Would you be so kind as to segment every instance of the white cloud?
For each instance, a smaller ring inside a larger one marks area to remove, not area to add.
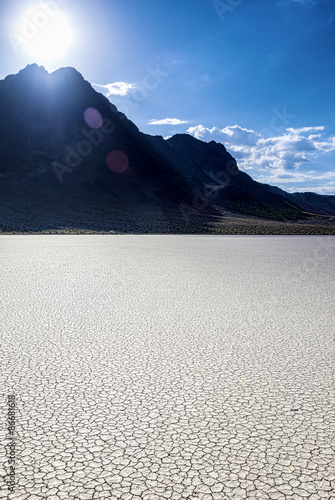
[[[313,192],[321,194],[335,195],[335,172],[327,172],[320,174],[314,171],[305,172],[293,171],[288,172],[286,171],[275,171],[253,176],[254,180],[266,184],[275,185],[286,191],[291,193],[296,192]],[[319,181],[326,181],[325,185]],[[299,188],[296,184],[300,184]]]
[[[97,84],[93,83],[93,86],[105,89],[107,92],[107,97],[109,97],[113,95],[120,96],[126,96],[134,87],[135,89],[135,84],[123,82],[113,82],[115,83],[111,83],[104,85]]]
[[[167,119],[162,119],[158,120],[154,119],[150,120],[148,124],[151,125],[172,125],[174,126],[182,124],[186,124],[189,122],[187,121],[180,120],[176,118],[165,118]]]
[[[197,138],[202,140],[209,141],[213,140],[223,143],[230,152],[234,156],[239,160],[240,167],[244,170],[257,169],[282,173],[288,170],[296,170],[301,164],[314,161],[317,157],[323,154],[335,151],[335,136],[326,136],[323,126],[296,128],[288,128],[280,135],[268,138],[265,138],[258,132],[241,127],[237,125],[226,127],[222,129],[215,127],[211,128],[207,128],[202,125],[188,128],[187,132]]]
[[[230,144],[238,146],[245,144],[250,144],[248,145],[256,144],[257,140],[262,137],[255,132],[241,127],[237,125],[232,126],[228,126],[223,129],[220,129],[216,127],[210,128],[212,129],[207,128],[202,125],[199,125],[194,127],[190,127],[187,131],[189,134],[194,135],[197,139],[206,140],[204,141],[216,140],[225,144]]]
[[[299,192],[314,192],[321,195],[335,195],[335,182],[331,182],[326,185],[309,187],[295,187],[295,186],[288,188],[284,185],[283,189],[290,193]]]
[[[311,181],[324,180],[330,180],[329,184],[334,181],[331,180],[335,178],[335,172],[330,172],[317,175],[310,173],[305,173],[297,171],[290,172],[284,171],[279,171],[277,172],[273,172],[256,175],[255,174],[254,179],[260,182],[265,183],[271,184],[286,183],[302,183]]]
[[[293,128],[287,128],[287,131],[298,134],[307,132],[316,131],[322,131],[326,128],[323,126],[318,126],[314,127],[304,127],[295,129]]]

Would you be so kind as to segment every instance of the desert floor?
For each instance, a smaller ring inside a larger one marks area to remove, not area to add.
[[[335,423],[333,366],[334,358],[335,236],[317,236],[67,235],[0,236],[1,277],[0,334],[0,499],[61,499],[170,500],[329,499],[334,498],[334,453],[331,448]],[[15,478],[15,492],[10,492],[6,483]],[[9,457],[15,460],[9,469]]]

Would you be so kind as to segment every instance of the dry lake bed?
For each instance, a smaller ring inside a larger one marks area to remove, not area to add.
[[[1,236],[0,363],[0,499],[157,500],[334,499],[334,430],[335,236],[106,236]]]

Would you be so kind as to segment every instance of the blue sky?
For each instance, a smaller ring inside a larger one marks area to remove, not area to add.
[[[1,42],[1,78],[18,71],[30,63],[37,62],[51,72],[62,66],[73,66],[146,133],[167,137],[177,133],[189,133],[201,139],[222,142],[238,161],[240,168],[257,180],[279,186],[288,191],[312,191],[324,194],[335,194],[335,66],[334,62],[335,34],[335,1],[331,0],[172,0],[165,2],[154,0],[45,0],[35,2],[26,0],[2,0],[0,8]]]

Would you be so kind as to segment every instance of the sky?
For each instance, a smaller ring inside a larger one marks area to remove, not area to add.
[[[258,181],[278,186],[289,192],[304,191],[335,195],[335,0],[170,0],[166,2],[149,0],[2,0],[0,6],[0,79],[17,72],[28,64],[35,63],[42,65],[50,72],[65,66],[74,67],[145,133],[167,137],[180,133],[188,133],[202,140],[221,142],[237,160],[240,168]]]

